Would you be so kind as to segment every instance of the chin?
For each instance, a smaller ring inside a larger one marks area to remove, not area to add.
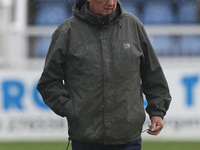
[[[106,11],[103,15],[105,16],[113,12],[111,11],[107,12]]]

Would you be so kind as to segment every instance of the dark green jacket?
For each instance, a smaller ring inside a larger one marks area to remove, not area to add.
[[[146,109],[147,113],[151,116],[158,116],[162,117],[165,115],[171,100],[167,83],[160,65],[141,22],[134,16],[123,11],[119,2],[116,11],[103,18],[90,13],[85,5],[84,0],[76,1],[74,8],[73,6],[74,17],[67,20],[60,25],[52,36],[52,41],[47,56],[43,72],[37,87],[42,96],[45,103],[57,114],[67,118],[69,127],[69,135],[71,139],[86,142],[91,142],[107,144],[124,144],[136,140],[140,138],[143,124],[145,120],[145,113],[143,103],[143,92],[148,100],[148,105]]]

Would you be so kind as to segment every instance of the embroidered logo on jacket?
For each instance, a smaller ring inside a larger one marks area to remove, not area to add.
[[[130,43],[124,43],[124,48],[126,49],[130,49],[131,47]]]

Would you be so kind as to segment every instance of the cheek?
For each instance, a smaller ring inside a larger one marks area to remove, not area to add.
[[[114,11],[117,7],[117,1],[114,6]]]
[[[103,12],[105,10],[104,7],[98,7],[98,10],[99,12]]]

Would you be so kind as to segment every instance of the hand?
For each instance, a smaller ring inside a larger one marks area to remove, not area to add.
[[[163,121],[161,117],[157,116],[153,116],[151,119],[151,125],[149,125],[149,129],[150,128],[147,132],[148,133],[151,135],[158,135],[161,131],[163,127]]]

